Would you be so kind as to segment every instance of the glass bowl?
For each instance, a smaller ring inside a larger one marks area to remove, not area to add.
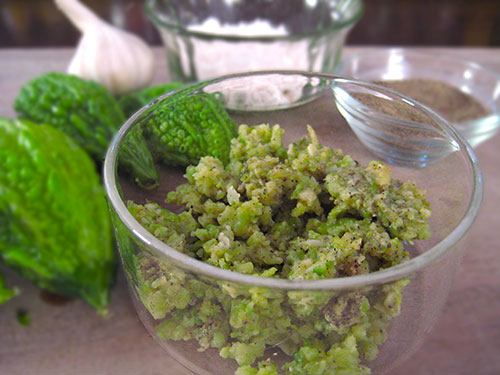
[[[122,262],[137,312],[146,329],[170,355],[196,374],[331,374],[340,371],[351,374],[381,374],[395,367],[414,353],[440,314],[464,250],[464,238],[476,218],[482,198],[483,185],[479,166],[471,147],[457,131],[431,111],[403,97],[392,96],[391,100],[417,110],[442,127],[441,137],[448,137],[456,148],[443,154],[432,163],[416,167],[398,163],[391,164],[392,176],[403,181],[412,181],[426,192],[432,214],[429,219],[430,238],[415,240],[409,238],[399,243],[408,253],[408,259],[400,264],[370,273],[358,273],[355,262],[335,277],[310,280],[304,275],[292,279],[250,274],[247,263],[236,271],[215,266],[178,251],[161,240],[170,230],[191,231],[190,225],[162,225],[162,207],[175,208],[165,203],[165,195],[193,176],[193,171],[182,168],[164,163],[157,164],[160,176],[159,188],[142,190],[127,173],[118,169],[117,162],[122,146],[133,128],[144,126],[161,103],[176,103],[180,97],[194,97],[211,93],[225,106],[231,118],[238,124],[246,124],[252,129],[260,123],[279,124],[285,130],[282,142],[286,145],[308,134],[307,125],[315,131],[319,142],[351,156],[357,162],[341,159],[352,165],[366,165],[377,157],[360,139],[342,116],[336,95],[356,97],[360,86],[365,94],[384,97],[387,93],[379,86],[317,73],[275,71],[226,76],[197,84],[161,97],[132,116],[119,131],[108,151],[104,164],[104,181]],[[128,208],[129,201],[153,206],[153,218],[140,223]],[[233,239],[219,233],[214,243],[200,237],[200,244],[208,252],[226,249]],[[324,275],[324,267],[332,267],[333,260],[318,266],[304,268],[305,275]],[[268,233],[245,244],[258,252],[272,234]],[[238,227],[240,231],[265,233],[265,229],[252,221]],[[336,230],[338,222],[321,217],[318,223],[323,230]],[[375,246],[366,238],[356,246],[372,246],[372,251],[390,251],[391,245]],[[332,253],[326,248],[307,251],[336,255],[338,238],[331,238]],[[227,207],[242,203],[227,188]],[[364,268],[381,262],[370,256],[361,261]],[[364,219],[369,226],[383,218],[367,215]],[[273,82],[275,89],[264,90],[261,82]],[[339,220],[362,220],[345,213]],[[317,146],[310,145],[306,152],[316,156]],[[285,241],[285,254],[296,246]],[[312,236],[306,246],[320,246]],[[228,258],[220,258],[221,266],[231,261],[231,252]],[[182,200],[190,194],[188,190],[178,195]],[[275,87],[286,87],[279,96]],[[330,214],[341,204],[335,201]],[[399,221],[395,216],[385,226]],[[265,220],[265,214],[255,216],[259,220]],[[415,133],[410,131],[405,138],[411,138]],[[385,171],[379,164],[370,164]]]
[[[429,90],[434,90],[430,85],[426,91],[405,86],[392,86],[395,90],[408,95],[435,109],[450,121],[469,142],[473,147],[490,138],[496,134],[500,125],[500,75],[493,71],[475,62],[444,54],[397,48],[378,48],[351,55],[342,60],[335,72],[342,76],[361,80],[378,82],[385,81],[395,82],[403,80],[413,80],[418,79],[440,81],[473,97],[486,111],[481,114],[463,96],[450,97],[445,90],[440,94],[429,95]],[[456,107],[455,115],[451,113]],[[472,112],[466,112],[468,107]]]
[[[194,82],[227,74],[258,70],[287,69],[327,72],[331,73],[340,59],[346,36],[361,16],[363,12],[362,0],[344,0],[340,1],[324,0],[278,0],[270,1],[260,0],[220,1],[148,0],[145,5],[146,13],[158,30],[165,46],[170,79],[186,82]]]

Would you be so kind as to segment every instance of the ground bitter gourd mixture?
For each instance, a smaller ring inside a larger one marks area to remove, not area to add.
[[[184,254],[221,268],[255,276],[296,280],[316,280],[365,274],[402,263],[409,257],[403,243],[429,237],[428,221],[430,210],[423,191],[411,182],[402,182],[393,178],[389,167],[375,161],[364,167],[339,150],[320,144],[312,128],[308,127],[309,136],[299,140],[287,147],[283,144],[283,129],[278,126],[261,125],[252,127],[241,125],[237,136],[232,141],[229,163],[225,166],[217,157],[204,156],[197,165],[187,167],[186,174],[187,182],[168,194],[167,201],[185,208],[178,215],[150,201],[142,206],[129,201],[129,210],[139,222],[155,236]],[[157,323],[158,334],[162,339],[197,340],[201,350],[217,348],[221,357],[234,359],[238,363],[237,375],[271,375],[280,373],[297,375],[370,374],[367,364],[377,356],[379,345],[386,340],[386,329],[391,319],[400,313],[402,292],[408,281],[402,280],[374,288],[341,293],[322,291],[284,291],[238,285],[189,274],[142,251],[131,263],[138,287],[137,293]],[[289,356],[287,363],[279,365],[270,359],[262,360],[265,349],[279,349]]]

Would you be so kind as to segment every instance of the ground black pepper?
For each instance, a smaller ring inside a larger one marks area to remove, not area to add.
[[[359,93],[353,93],[352,96],[358,101],[368,107],[373,109],[378,112],[393,118],[412,123],[425,124],[431,127],[415,127],[407,126],[403,123],[399,124],[395,123],[390,127],[390,133],[400,136],[404,139],[414,139],[431,138],[436,135],[435,130],[431,129],[441,129],[441,126],[431,118],[415,108],[403,102],[399,102],[375,96],[371,94]]]
[[[374,83],[379,84],[408,96],[436,111],[450,122],[455,123],[473,120],[488,115],[489,111],[476,99],[471,95],[464,92],[446,83],[437,80],[423,79],[408,79],[404,80],[380,81]]]
[[[409,105],[403,101],[392,100],[383,96],[378,96],[366,93],[359,92],[351,94],[354,99],[379,113],[386,115],[392,119],[397,119],[401,121],[391,121],[389,120],[380,122],[378,131],[386,135],[385,140],[394,148],[404,153],[412,152],[425,153],[426,142],[422,143],[425,140],[432,140],[435,149],[436,141],[439,141],[443,150],[450,148],[450,141],[442,124],[436,121],[424,112],[413,106]],[[418,87],[424,87],[427,89],[426,83],[421,80],[408,80],[406,81],[397,81],[397,85],[392,85],[395,81],[376,82],[410,97],[408,90],[405,90],[406,84],[412,89],[418,91]],[[460,92],[458,94],[448,91],[454,104],[458,102],[456,97],[466,95]],[[432,86],[440,90],[447,91],[443,87],[448,86],[445,84],[434,85],[434,81],[430,81]],[[429,101],[436,100],[436,93],[429,95],[423,95]],[[451,120],[449,115],[441,113],[446,120],[452,122],[458,118],[456,115]],[[433,108],[437,112],[436,105],[431,106],[427,103],[421,104],[427,104],[429,108]],[[471,96],[469,102],[476,101]],[[441,105],[440,108],[453,108]],[[476,115],[479,115],[479,110],[476,110]],[[422,102],[420,97],[416,100]],[[443,92],[437,94],[438,96],[443,94]],[[481,110],[480,115],[484,114]],[[471,112],[469,108],[469,117]],[[429,159],[433,157],[428,155]],[[403,87],[402,91],[399,86]]]

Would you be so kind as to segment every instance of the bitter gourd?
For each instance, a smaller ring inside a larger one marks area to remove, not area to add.
[[[119,102],[122,109],[126,116],[128,117],[135,113],[138,110],[162,95],[172,91],[180,88],[184,86],[184,83],[178,82],[169,82],[164,84],[149,87],[140,91],[131,93],[120,97]]]
[[[231,140],[237,133],[237,125],[230,117],[216,95],[202,92],[188,93],[182,89],[181,91],[160,101],[154,106],[144,112],[142,123],[144,134],[155,157],[170,165],[183,165],[196,164],[202,156],[213,156],[219,158],[224,164],[228,163]]]
[[[0,255],[5,263],[32,280],[43,289],[68,296],[81,297],[101,312],[105,311],[109,301],[109,292],[114,276],[116,261],[112,243],[112,237],[109,213],[99,175],[91,158],[66,134],[48,125],[41,125],[22,119],[13,120],[0,118],[0,159],[2,162],[0,180]]]
[[[102,161],[112,139],[119,128],[125,121],[125,116],[116,99],[99,83],[72,75],[55,72],[50,72],[37,77],[24,85],[15,100],[14,106],[18,116],[42,124],[49,124],[64,132],[72,138],[97,161]],[[121,148],[125,150],[124,155],[120,155],[120,165],[131,171],[138,181],[146,186],[157,183],[158,177],[154,162],[141,133],[137,131],[129,136],[127,141]],[[131,160],[130,155],[135,155]]]
[[[0,274],[0,304],[2,304],[9,300],[11,298],[16,294],[16,291],[12,289],[7,288],[4,281],[3,277]]]

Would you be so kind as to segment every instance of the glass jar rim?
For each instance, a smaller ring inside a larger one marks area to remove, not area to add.
[[[164,27],[170,30],[174,30],[181,35],[188,36],[193,36],[200,39],[211,40],[216,39],[237,42],[250,42],[261,41],[265,42],[285,40],[295,40],[322,35],[346,28],[352,25],[360,19],[364,12],[364,4],[362,0],[352,0],[358,8],[352,17],[341,22],[335,23],[331,26],[318,31],[299,33],[291,35],[262,35],[258,36],[234,35],[210,33],[201,31],[189,30],[174,23],[168,22],[160,17],[154,9],[154,7],[158,0],[147,0],[144,5],[145,13],[157,26]]]
[[[187,271],[192,272],[218,280],[253,286],[282,290],[347,290],[390,282],[412,275],[445,256],[466,234],[476,219],[481,205],[483,194],[483,181],[481,169],[472,147],[452,126],[446,123],[448,130],[465,153],[472,171],[472,191],[468,206],[460,222],[444,239],[423,253],[399,265],[367,274],[345,277],[316,280],[291,280],[279,278],[268,278],[243,274],[233,271],[222,269],[191,257],[174,249],[154,236],[143,227],[139,223],[128,210],[120,195],[117,185],[116,173],[119,149],[125,137],[142,113],[155,104],[156,101],[143,107],[127,120],[115,136],[106,154],[103,170],[104,185],[108,199],[119,220],[145,245],[160,257],[166,257],[175,264]],[[340,77],[324,73],[316,73],[300,71],[290,71],[270,70],[226,75],[199,83],[164,95],[156,100],[160,100],[181,91],[208,86],[229,79],[271,74],[286,75],[300,75],[309,78],[317,78],[334,80]],[[345,82],[364,85],[379,89],[378,85],[357,80],[341,78]],[[432,116],[434,112],[416,101],[411,104],[427,112]]]

